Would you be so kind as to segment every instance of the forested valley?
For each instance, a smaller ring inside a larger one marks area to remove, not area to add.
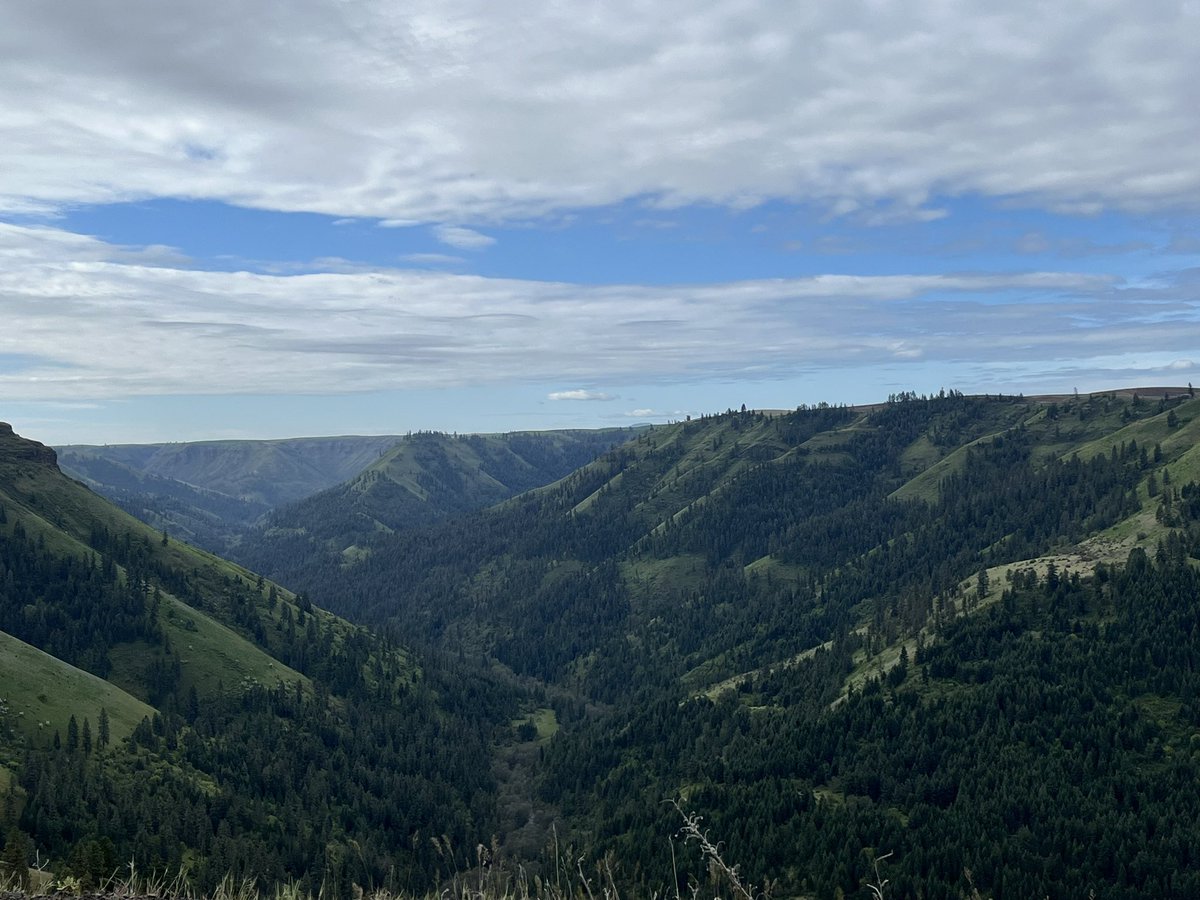
[[[0,716],[5,820],[58,865],[94,880],[118,860],[191,871],[205,885],[230,872],[269,881],[427,891],[478,862],[476,846],[544,874],[544,851],[556,839],[590,861],[608,859],[614,880],[633,896],[712,890],[694,842],[680,840],[680,809],[698,814],[745,879],[779,897],[864,896],[880,865],[894,897],[1195,897],[1200,891],[1197,778],[1200,767],[1200,400],[1181,390],[1047,398],[897,395],[869,409],[820,405],[773,413],[743,409],[647,429],[560,480],[490,505],[392,528],[378,506],[363,529],[361,490],[323,494],[307,526],[298,518],[255,547],[258,577],[120,515],[49,467],[11,451],[0,485],[0,632],[97,679],[129,700],[98,739],[100,687],[82,693],[70,719],[42,729],[16,714],[42,701],[10,697]],[[244,674],[232,680],[188,651],[189,634],[234,634]]]

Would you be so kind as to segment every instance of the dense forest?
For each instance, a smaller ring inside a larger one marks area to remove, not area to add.
[[[676,678],[703,664],[713,677],[745,671],[757,659],[784,659],[854,628],[869,609],[872,641],[887,641],[926,622],[966,578],[982,568],[1028,558],[1113,524],[1138,509],[1137,485],[1156,464],[1132,438],[1088,459],[1041,456],[1047,424],[1002,426],[1029,413],[1026,404],[952,396],[892,403],[863,423],[845,409],[813,409],[771,418],[748,411],[678,425],[669,435],[647,434],[551,488],[440,526],[392,536],[359,565],[320,569],[294,585],[351,619],[392,626],[407,642],[451,648],[464,645],[490,653],[521,674],[574,686],[605,702],[649,679]],[[921,434],[950,432],[968,440],[1000,424],[1001,432],[962,450],[931,498],[892,496],[906,482],[905,455]]]
[[[174,869],[191,859],[197,884],[211,886],[228,873],[269,881],[302,878],[314,889],[323,883],[345,889],[353,881],[396,887],[428,884],[447,862],[425,837],[446,836],[463,852],[496,828],[489,763],[491,731],[511,710],[513,694],[464,666],[450,674],[432,665],[419,669],[367,632],[338,629],[325,617],[286,606],[278,619],[264,624],[253,611],[254,602],[231,584],[228,600],[248,633],[270,628],[278,658],[312,680],[307,684],[250,685],[201,698],[181,682],[178,652],[167,643],[147,660],[141,694],[162,711],[139,725],[122,745],[109,745],[102,710],[25,749],[16,783],[26,797],[19,822],[51,856],[88,860],[88,877],[111,874],[115,860],[135,860],[145,867]],[[21,593],[0,595],[5,628],[33,644],[103,675],[111,668],[104,650],[124,642],[161,637],[154,594],[136,578],[113,580],[111,561],[58,565],[19,533],[0,542],[6,583],[21,585]]]
[[[885,869],[897,896],[956,898],[968,892],[967,872],[988,897],[1193,897],[1200,889],[1196,852],[1200,804],[1194,787],[1200,772],[1200,707],[1195,662],[1200,652],[1200,578],[1180,539],[1151,559],[1138,549],[1123,568],[1099,567],[1090,579],[1019,572],[988,609],[946,624],[935,641],[828,707],[794,698],[837,698],[851,663],[845,642],[792,667],[744,681],[717,700],[666,694],[621,718],[599,717],[552,746],[542,789],[594,828],[594,838],[649,882],[670,867],[670,848],[661,838],[678,824],[675,812],[652,799],[679,796],[700,811],[751,880],[777,879],[782,894],[808,889],[823,897],[852,893],[870,876],[875,856],[893,853]]]
[[[74,683],[53,677],[32,687],[38,697],[13,697],[14,672],[0,659],[6,677],[0,688],[0,823],[30,838],[29,847],[86,886],[106,879],[131,861],[144,872],[187,872],[197,889],[210,888],[229,875],[349,894],[351,882],[396,890],[427,887],[468,862],[475,845],[498,831],[491,758],[495,741],[515,714],[519,692],[466,660],[449,670],[435,657],[416,658],[379,636],[316,609],[310,602],[137,527],[47,466],[29,468],[12,452],[0,460],[5,497],[0,502],[0,631],[22,642],[28,661],[59,661],[63,675],[79,668],[116,684],[105,696],[153,704],[139,724],[118,735],[117,714],[90,696],[58,697]],[[73,702],[76,708],[65,723],[30,722],[17,701],[36,710]],[[239,653],[266,661],[269,680],[238,675]],[[215,660],[198,657],[190,641],[218,635]],[[43,516],[60,518],[65,530],[49,529]]]
[[[1196,781],[1200,764],[1200,414],[1191,395],[1066,397],[1048,401],[949,394],[898,395],[870,410],[823,406],[773,414],[734,410],[645,431],[559,481],[486,508],[406,527],[336,532],[364,511],[352,492],[323,494],[324,543],[353,540],[360,553],[312,553],[312,538],[259,545],[290,591],[249,575],[206,576],[168,562],[159,543],[99,523],[86,532],[86,552],[66,554],[9,514],[1,530],[0,629],[134,692],[157,710],[121,740],[99,739],[98,710],[82,710],[65,732],[24,738],[8,723],[13,771],[6,814],[46,853],[91,876],[128,853],[158,868],[190,864],[203,884],[230,872],[264,879],[425,890],[471,862],[477,844],[516,854],[533,873],[550,830],[588,859],[610,858],[614,879],[633,895],[711,890],[688,875],[703,870],[694,844],[679,840],[680,809],[697,813],[745,878],[779,896],[860,896],[880,865],[891,897],[928,897],[1193,897],[1200,891]],[[219,621],[296,675],[290,680],[209,687],[188,672],[172,601]],[[150,646],[159,661],[132,680],[121,647]]]

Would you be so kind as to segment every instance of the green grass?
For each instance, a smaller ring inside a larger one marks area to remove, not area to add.
[[[940,460],[943,454],[932,442],[927,435],[921,435],[904,452],[900,459],[902,471],[918,473],[926,470]]]
[[[13,491],[0,493],[0,499],[9,511],[9,528],[18,518],[31,536],[41,536],[50,550],[63,555],[82,556],[94,552],[75,535],[89,533],[93,520],[117,533],[125,530],[145,539],[157,557],[171,567],[195,573],[202,587],[214,597],[225,589],[226,580],[240,581],[250,588],[258,579],[246,569],[175,540],[163,546],[159,534],[81,487],[48,470],[22,479],[22,487],[32,492],[32,502],[23,489],[14,500]],[[201,696],[222,684],[229,689],[247,678],[266,683],[304,679],[301,675],[272,659],[267,653],[222,624],[172,598],[164,597],[163,622],[172,642],[178,649],[192,645],[196,651],[182,654],[184,684],[195,684]],[[114,647],[109,653],[114,665],[112,681],[129,691],[139,682],[137,675],[144,663],[145,646]],[[65,513],[45,517],[36,510],[42,504]],[[290,597],[288,592],[280,590],[281,597]],[[191,622],[195,632],[182,623]]]
[[[1141,446],[1151,450],[1155,444],[1160,444],[1167,460],[1195,446],[1200,440],[1200,398],[1183,401],[1172,409],[1180,424],[1173,428],[1168,425],[1170,410],[1129,423],[1083,444],[1073,451],[1086,460],[1098,454],[1109,454],[1113,448],[1134,440]]]
[[[651,600],[664,591],[702,585],[706,564],[702,556],[690,555],[663,559],[643,558],[621,562],[621,571],[626,584],[635,595]]]
[[[1200,482],[1200,440],[1197,443],[1171,462],[1167,467],[1170,473],[1172,486],[1181,486],[1193,481]]]
[[[154,709],[111,683],[74,667],[5,633],[0,633],[0,688],[8,700],[13,722],[20,732],[35,739],[49,739],[57,728],[64,736],[70,715],[75,715],[80,723],[85,716],[90,718],[95,735],[101,708],[107,709],[112,740],[116,741],[128,735],[143,717],[155,715]]]
[[[548,742],[558,731],[560,727],[554,710],[548,707],[540,707],[529,713],[513,719],[510,723],[514,728],[532,720],[537,730],[537,735],[536,739],[539,744]]]
[[[286,666],[226,626],[196,611],[174,598],[166,597],[163,606],[163,621],[173,645],[180,655],[185,680],[195,684],[200,695],[216,688],[218,682],[224,681],[225,687],[230,687],[230,674],[236,675],[239,680],[250,680],[266,685],[300,682],[309,684],[306,677]]]
[[[855,655],[855,667],[846,678],[842,696],[845,697],[852,689],[861,688],[869,678],[885,674],[900,662],[901,648],[907,648],[910,666],[915,657],[916,647],[916,638],[904,638],[870,656],[862,651]]]
[[[744,566],[744,573],[749,577],[768,577],[782,581],[792,582],[800,580],[808,572],[804,566],[782,562],[775,555],[766,555]]]
[[[897,489],[890,495],[893,500],[911,500],[918,499],[933,503],[938,500],[940,483],[943,479],[954,473],[960,472],[966,464],[970,447],[992,440],[998,432],[982,436],[956,449],[940,459]]]
[[[81,485],[63,476],[47,459],[35,463],[28,458],[37,445],[10,434],[0,433],[0,501],[6,509],[9,530],[19,521],[31,537],[42,539],[52,553],[79,557],[95,554],[86,543],[97,524],[114,534],[129,533],[135,541],[142,541],[160,564],[189,574],[206,602],[219,609],[230,584],[240,582],[250,593],[257,593],[258,576],[239,566],[177,540],[162,541],[162,535]],[[222,687],[228,691],[250,681],[268,684],[308,680],[270,656],[268,652],[210,616],[164,593],[160,617],[168,637],[181,658],[183,686],[194,686],[202,697]],[[109,652],[113,667],[110,680],[122,697],[141,692],[141,673],[153,648],[140,643],[113,647]],[[46,710],[40,702],[25,708],[28,716],[61,724],[76,710],[68,697],[64,707]],[[7,677],[0,685],[25,703],[42,693],[54,700],[52,691],[32,690],[38,685],[22,678],[20,691]],[[279,588],[280,609],[291,600],[291,593]],[[146,712],[141,709],[129,725],[130,731]],[[55,679],[47,675],[45,685],[55,685]],[[13,660],[6,656],[3,665],[13,665]]]

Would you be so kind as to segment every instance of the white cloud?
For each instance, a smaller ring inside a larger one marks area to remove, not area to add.
[[[1000,197],[1080,213],[1115,207],[1144,210],[1200,206],[1200,117],[1196,116],[1198,4],[1013,1],[818,3],[787,9],[766,0],[611,2],[587,8],[523,0],[501,5],[483,0],[443,0],[258,3],[220,0],[147,12],[113,0],[15,0],[0,5],[0,210],[45,210],[68,204],[161,196],[222,199],[249,206],[381,218],[388,224],[502,220],[638,197],[661,209],[697,201],[743,207],[768,197],[810,201],[872,220],[936,216],[945,195]]]
[[[448,254],[436,253],[409,253],[401,256],[402,261],[422,266],[460,265],[467,261],[462,257]]]
[[[611,401],[619,398],[614,395],[603,392],[581,389],[551,392],[547,395],[547,399],[553,401]]]
[[[371,390],[574,381],[583,384],[666,384],[724,379],[771,380],[817,371],[850,373],[873,365],[954,367],[982,384],[999,371],[1048,372],[1110,358],[1136,356],[1142,369],[1189,359],[1200,342],[1200,280],[1185,272],[1138,285],[1091,273],[1052,272],[866,276],[835,275],[686,286],[583,285],[490,278],[437,271],[356,269],[290,274],[209,271],[173,266],[138,251],[56,229],[0,225],[0,353],[21,360],[20,368],[0,373],[0,395],[9,400],[100,400],[140,395],[342,393]],[[579,388],[562,396],[600,395]]]
[[[461,249],[480,249],[497,243],[495,238],[465,227],[446,225],[438,225],[433,229],[435,237],[442,243]]]
[[[676,410],[670,411],[651,408],[637,408],[623,413],[622,417],[626,419],[631,419],[646,420],[650,419],[659,420],[682,420],[692,415],[684,410]]]

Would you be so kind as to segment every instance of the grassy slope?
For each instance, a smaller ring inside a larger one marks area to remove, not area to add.
[[[1065,459],[1076,453],[1082,460],[1103,454],[1132,441],[1151,452],[1156,444],[1161,448],[1164,460],[1162,468],[1170,472],[1171,484],[1178,485],[1200,480],[1200,398],[1185,400],[1161,412],[1122,425],[1121,406],[1114,404],[1110,411],[1085,423],[1060,423],[1047,420],[1044,408],[1025,421],[1029,427],[1040,427],[1045,433],[1039,448],[1041,456],[1055,455]],[[990,592],[975,608],[977,612],[999,599],[1010,572],[1033,569],[1042,578],[1051,564],[1061,573],[1089,574],[1097,563],[1122,563],[1136,546],[1152,552],[1168,529],[1156,520],[1157,498],[1149,497],[1146,479],[1138,489],[1142,507],[1124,520],[1060,552],[988,568]],[[855,670],[847,679],[846,689],[861,684],[868,676],[886,671],[897,662],[901,645],[907,645],[912,656],[912,639],[889,645],[871,658],[861,653]],[[947,472],[947,464],[961,466],[966,454],[962,448],[904,486],[892,496],[924,497]],[[972,578],[960,585],[963,593],[974,591]],[[1177,422],[1173,427],[1167,423],[1172,411]],[[1143,400],[1148,405],[1158,402]]]
[[[271,685],[278,683],[309,682],[304,676],[281,663],[228,627],[168,595],[164,595],[164,604],[161,612],[162,622],[172,644],[180,654],[182,687],[195,687],[200,696],[252,683]],[[136,676],[149,648],[140,642],[113,647],[109,655],[113,664],[112,681],[135,691]]]
[[[34,463],[18,456],[37,444],[0,432],[0,501],[7,509],[9,530],[18,519],[32,537],[42,537],[53,552],[79,556],[94,552],[85,544],[94,523],[116,533],[129,532],[135,540],[144,540],[159,561],[172,568],[192,573],[203,594],[210,599],[220,598],[230,581],[239,581],[247,588],[257,588],[257,576],[234,564],[175,540],[162,545],[160,534],[63,475],[50,462]],[[192,649],[183,656],[183,683],[195,685],[202,696],[220,684],[229,689],[248,679],[264,682],[307,680],[222,623],[166,594],[162,621],[175,647]],[[132,645],[112,648],[113,680],[130,688],[134,670],[146,648]],[[282,600],[276,614],[289,604],[288,593],[280,589]]]
[[[422,444],[406,440],[394,447],[377,461],[369,466],[346,486],[350,492],[361,493],[369,491],[376,480],[381,479],[393,482],[411,494],[416,501],[427,502],[432,498],[428,484],[430,473],[420,455]],[[505,484],[483,470],[484,461],[474,447],[463,441],[449,439],[438,442],[437,449],[440,456],[464,479],[464,495],[482,495],[486,497],[506,497],[509,492]],[[510,453],[515,465],[521,465],[520,460]],[[488,435],[484,440],[496,440]]]
[[[19,731],[29,736],[50,735],[57,729],[65,735],[68,720],[73,713],[81,723],[84,715],[91,719],[94,735],[101,708],[107,709],[113,741],[128,735],[144,716],[153,716],[154,709],[107,681],[69,665],[5,633],[0,631],[0,684]]]
[[[896,499],[936,500],[940,480],[963,467],[969,448],[1019,424],[1036,435],[1035,457],[1065,459],[1077,453],[1083,460],[1134,440],[1149,451],[1160,445],[1172,485],[1200,480],[1200,399],[1185,399],[1177,396],[1168,409],[1156,413],[1158,399],[1143,399],[1142,417],[1126,423],[1121,416],[1133,391],[1116,395],[1106,409],[1098,402],[1089,417],[1082,421],[1070,412],[1073,397],[1060,397],[1057,417],[1052,417],[1046,400],[1031,400],[1005,407],[997,406],[995,422],[983,435],[943,454],[925,434],[918,438],[903,456],[903,463],[913,476],[891,495]],[[1136,545],[1151,550],[1167,530],[1154,519],[1158,500],[1149,496],[1144,481],[1139,491],[1143,507],[1128,518],[1078,544],[1041,557],[991,567],[988,571],[992,589],[977,608],[983,608],[998,599],[1010,571],[1032,569],[1043,575],[1050,564],[1065,573],[1089,573],[1097,562],[1122,562]],[[847,678],[847,688],[895,665],[903,645],[913,652],[916,638],[909,636],[869,656],[860,652],[854,672]],[[696,561],[664,560],[625,564],[632,588],[648,590],[657,576],[680,578]],[[795,660],[772,661],[754,670],[714,680],[705,677],[704,665],[684,677],[691,691],[715,696],[732,689],[745,677]],[[851,430],[867,426],[864,415],[846,426],[816,435],[805,444],[810,448],[836,449]],[[769,556],[747,565],[747,572],[771,573],[784,581],[794,573]],[[973,578],[962,583],[963,594],[974,590]],[[1168,417],[1173,410],[1177,425],[1168,426]],[[713,490],[721,490],[724,479]]]

